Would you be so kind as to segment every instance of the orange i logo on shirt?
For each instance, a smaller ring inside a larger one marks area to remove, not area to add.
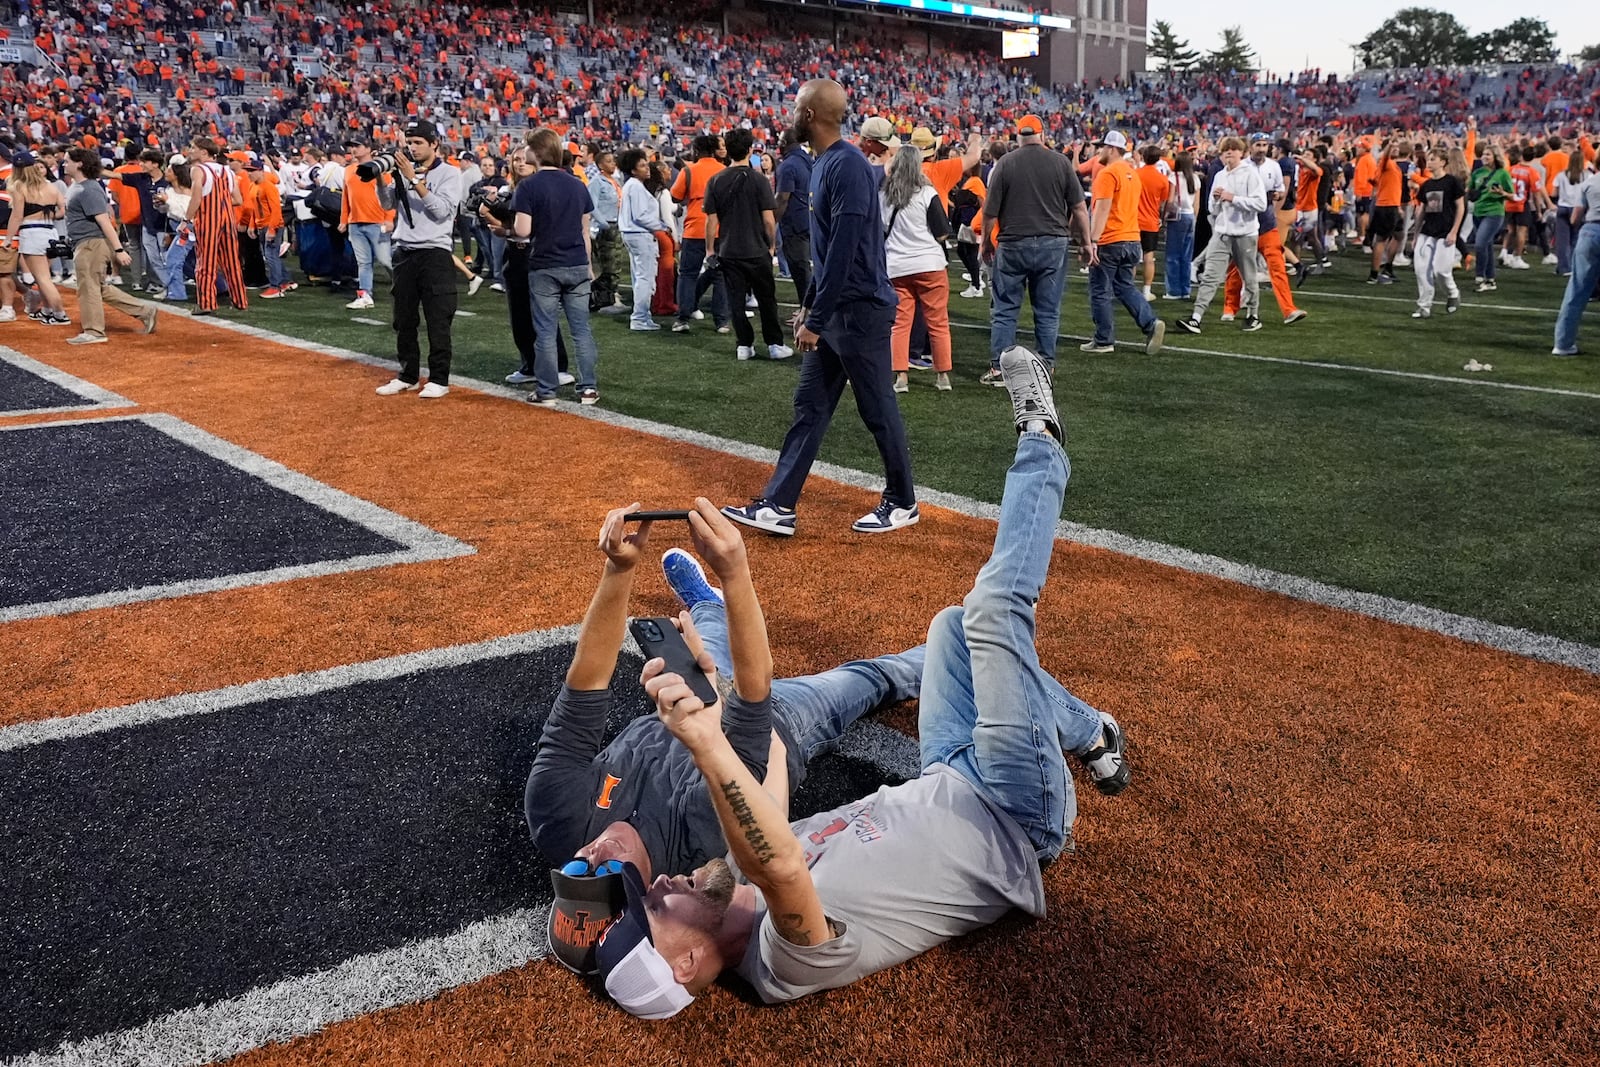
[[[607,774],[599,796],[596,802],[596,807],[600,809],[609,809],[612,804],[612,795],[615,788],[621,783],[621,779],[609,774]]]

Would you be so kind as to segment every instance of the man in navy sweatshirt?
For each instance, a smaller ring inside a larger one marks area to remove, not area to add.
[[[847,380],[852,387],[862,420],[874,437],[885,467],[886,484],[880,504],[851,527],[861,533],[885,532],[916,524],[919,518],[904,427],[892,390],[891,337],[898,297],[887,276],[878,188],[880,175],[856,146],[842,138],[841,128],[847,106],[845,90],[836,82],[824,79],[806,82],[796,99],[792,133],[810,146],[815,161],[811,179],[811,242],[815,273],[794,323],[798,348],[804,355],[794,399],[795,419],[783,443],[775,471],[762,493],[747,505],[725,507],[722,512],[736,522],[787,537],[795,533],[795,507]]]

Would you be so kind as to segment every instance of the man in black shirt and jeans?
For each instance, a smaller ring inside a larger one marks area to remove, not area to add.
[[[749,165],[753,138],[749,130],[733,129],[724,138],[729,166],[709,181],[704,201],[708,253],[719,265],[730,292],[738,360],[747,360],[754,355],[754,332],[747,316],[740,313],[748,294],[754,294],[758,304],[764,342],[771,359],[787,359],[794,351],[783,344],[782,328],[777,311],[772,263],[776,248],[775,197],[770,183]]]

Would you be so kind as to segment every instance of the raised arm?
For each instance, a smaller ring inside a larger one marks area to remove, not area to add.
[[[720,703],[706,707],[678,675],[664,672],[665,662],[655,658],[646,664],[640,679],[657,707],[658,717],[690,753],[706,781],[721,828],[740,870],[764,895],[776,931],[784,940],[797,945],[815,945],[834,937],[806,864],[804,849],[793,834],[781,808],[743,764],[722,732]]]
[[[707,562],[722,584],[735,689],[743,700],[753,702],[764,700],[771,692],[773,665],[763,611],[755,590],[742,537],[737,527],[707,498],[699,497],[689,518],[690,536],[696,552]]]
[[[599,546],[607,558],[601,577],[581,627],[576,650],[566,678],[568,687],[579,692],[609,688],[623,642],[634,571],[647,548],[651,522],[642,522],[636,531],[628,533],[622,517],[641,505],[634,503],[628,507],[615,509],[608,513],[600,531]]]

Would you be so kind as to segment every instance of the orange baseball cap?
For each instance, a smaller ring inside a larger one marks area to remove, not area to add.
[[[1022,117],[1017,124],[1017,133],[1037,135],[1042,133],[1044,128],[1041,118],[1036,115],[1029,114]]]

